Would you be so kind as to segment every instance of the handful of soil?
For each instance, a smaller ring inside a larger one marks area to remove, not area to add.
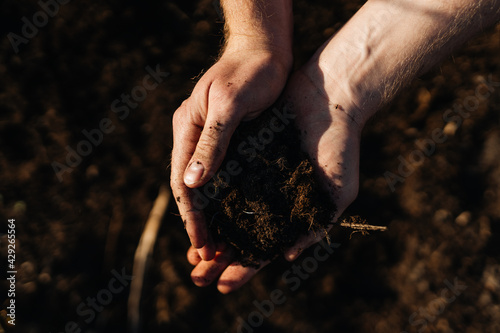
[[[329,195],[321,189],[315,177],[313,167],[306,154],[300,149],[299,132],[295,126],[289,106],[281,105],[267,110],[257,119],[242,123],[235,132],[220,170],[206,186],[212,188],[208,206],[205,211],[210,231],[216,242],[224,242],[234,247],[239,262],[244,266],[259,267],[259,260],[272,260],[294,244],[300,236],[311,231],[326,234],[327,227],[331,225],[336,206],[331,201]]]

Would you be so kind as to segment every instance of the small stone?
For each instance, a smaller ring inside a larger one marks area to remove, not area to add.
[[[434,220],[437,222],[445,222],[450,216],[451,215],[449,211],[444,209],[440,209],[436,211],[434,215]]]
[[[26,203],[23,201],[17,201],[14,205],[13,210],[15,215],[20,216],[18,215],[23,215],[26,211],[27,207]]]
[[[336,31],[337,30],[333,27],[328,27],[330,28],[326,28],[323,32],[323,36],[326,38],[328,38],[332,36]]]
[[[445,126],[443,130],[443,133],[446,135],[450,136],[454,136],[458,128],[457,123],[455,122],[448,122]]]
[[[86,176],[88,180],[95,178],[99,176],[99,170],[97,166],[93,164],[94,165],[90,165],[86,170]]]
[[[414,138],[418,136],[419,132],[416,127],[411,127],[407,129],[406,129],[404,133],[407,137],[409,137]]]
[[[455,220],[455,223],[462,227],[467,225],[471,220],[472,217],[471,212],[467,211],[463,211]]]
[[[49,273],[44,272],[38,275],[38,281],[43,284],[47,284],[51,282],[52,279]]]

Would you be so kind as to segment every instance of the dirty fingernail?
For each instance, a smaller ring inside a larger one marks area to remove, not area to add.
[[[196,161],[192,163],[191,164],[186,171],[184,177],[184,181],[186,185],[191,185],[196,183],[200,180],[202,175],[203,175],[204,169],[203,165],[200,161]]]

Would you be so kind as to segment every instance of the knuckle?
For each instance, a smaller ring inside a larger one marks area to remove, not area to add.
[[[181,122],[181,112],[182,110],[180,108],[174,112],[172,118],[172,123],[174,127]],[[184,105],[184,102],[183,103]]]
[[[215,129],[214,126],[206,126],[202,133],[197,146],[196,150],[196,154],[211,155],[215,152],[222,152],[222,147],[220,146],[225,144],[225,136],[224,131],[226,130]]]
[[[200,146],[203,146],[205,150],[206,149],[210,149],[217,146],[220,139],[222,135],[222,133],[216,130],[212,127],[211,126],[209,127],[204,129],[200,138]]]
[[[170,179],[170,183],[172,191],[175,192],[180,191],[181,178],[177,176],[173,175],[172,175]]]
[[[183,122],[184,120],[185,114],[188,109],[188,103],[189,99],[185,99],[173,114],[172,117],[172,122],[174,126]]]
[[[170,186],[174,195],[176,195],[178,191],[178,183],[175,179],[171,178],[170,182]]]
[[[185,191],[183,182],[181,182],[177,180],[172,180],[170,181],[170,185],[172,192],[172,193],[179,207],[183,207],[187,205],[187,200],[180,200],[183,198],[189,198]]]
[[[209,104],[216,105],[220,108],[226,110],[237,110],[239,106],[245,105],[245,96],[249,94],[243,93],[243,89],[234,87],[227,87],[222,84],[215,86],[217,85],[213,84],[210,90],[209,97]]]
[[[205,167],[208,175],[213,165],[217,165],[224,155],[224,151],[223,147],[219,144],[215,144],[212,142],[219,139],[215,138],[210,135],[208,135],[204,140],[200,141],[196,151],[196,159],[202,160],[206,163]]]

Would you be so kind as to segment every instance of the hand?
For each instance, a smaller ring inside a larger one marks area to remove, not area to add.
[[[212,259],[215,254],[215,246],[208,233],[202,209],[196,202],[195,192],[191,189],[202,186],[214,175],[222,162],[232,134],[241,121],[255,118],[278,98],[285,84],[292,61],[285,56],[280,56],[278,51],[274,52],[267,50],[240,48],[236,51],[226,50],[219,61],[204,74],[195,87],[190,97],[182,103],[173,116],[173,132],[174,142],[172,156],[171,187],[193,247],[198,249],[200,257],[206,260]]]
[[[316,84],[322,84],[320,80],[311,80],[307,65],[303,71],[299,71],[293,74],[287,86],[283,97],[293,105],[293,112],[297,115],[296,123],[301,133],[302,147],[309,155],[317,172],[318,178],[337,206],[335,221],[355,198],[358,190],[359,148],[362,125],[356,122],[354,114],[355,110],[347,101],[347,97],[339,94],[330,98],[320,92],[324,90]],[[199,286],[206,286],[218,278],[217,286],[220,292],[227,293],[240,287],[244,284],[269,262],[262,262],[259,269],[244,267],[233,261],[232,251],[228,247],[220,246],[215,257],[212,261],[203,261],[194,249],[190,248],[188,252],[188,261],[195,266],[191,275],[195,284]],[[285,259],[294,260],[304,249],[321,240],[320,236],[313,234],[301,236],[296,244],[285,253]],[[316,66],[313,62],[309,67]]]

